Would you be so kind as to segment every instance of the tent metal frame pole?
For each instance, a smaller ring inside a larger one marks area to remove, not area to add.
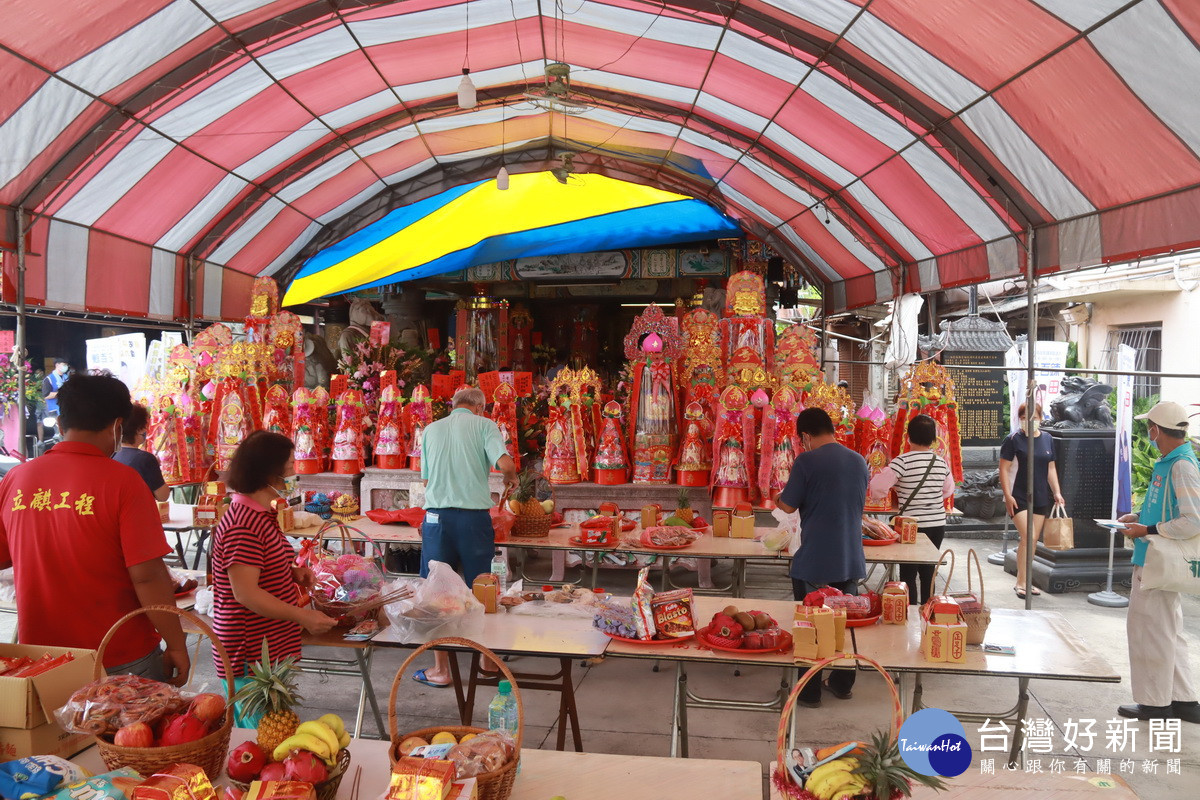
[[[820,341],[821,350],[820,359],[820,368],[822,373],[825,371],[827,362],[826,353],[829,334],[828,327],[828,316],[827,299],[824,293],[822,293],[821,302],[821,318]]]
[[[195,333],[195,319],[196,277],[197,273],[196,260],[194,256],[188,256],[186,263],[187,276],[186,297],[188,312],[186,327],[187,340],[189,345],[193,342]]]
[[[26,212],[19,207],[16,211],[17,244],[16,259],[16,317],[14,359],[19,367],[23,364],[26,356],[27,324],[26,311]],[[17,408],[19,433],[16,451],[22,460],[27,456],[26,443],[26,387],[25,372],[23,368],[18,368],[16,372],[17,376]]]
[[[1036,273],[1034,231],[1030,227],[1027,231],[1025,269],[1026,273],[1028,320],[1026,364],[1027,380],[1025,430],[1027,439],[1026,490],[1027,503],[1026,520],[1026,546],[1023,554],[1025,578],[1025,609],[1032,609],[1033,587],[1033,575],[1035,487],[1035,471],[1034,467],[1036,403],[1035,361],[1038,317],[1038,281]]]

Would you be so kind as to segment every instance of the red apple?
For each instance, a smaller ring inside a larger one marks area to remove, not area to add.
[[[160,745],[168,746],[197,741],[209,734],[208,726],[201,720],[189,714],[185,713],[170,720],[167,724],[160,739]]]
[[[328,770],[322,761],[312,752],[302,750],[294,753],[286,758],[283,762],[285,769],[285,780],[307,782],[315,785],[324,782],[328,777]]]
[[[238,782],[247,783],[257,779],[267,762],[267,757],[255,741],[247,741],[238,746],[231,752],[226,765],[226,771],[230,778]]]
[[[226,710],[226,703],[224,698],[214,693],[202,693],[194,697],[189,708],[189,713],[204,722],[210,725],[219,721],[224,717]]]
[[[272,762],[265,765],[261,771],[259,778],[260,781],[281,781],[285,780],[286,770],[285,765],[281,762]]]
[[[154,746],[154,733],[152,728],[144,722],[138,722],[119,728],[114,737],[114,744],[121,747],[148,748]]]

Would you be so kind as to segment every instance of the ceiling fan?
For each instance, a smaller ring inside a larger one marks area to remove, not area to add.
[[[545,67],[545,87],[532,88],[524,93],[525,98],[539,107],[567,115],[576,116],[592,110],[593,106],[573,99],[570,80],[571,65],[560,62],[552,62]]]

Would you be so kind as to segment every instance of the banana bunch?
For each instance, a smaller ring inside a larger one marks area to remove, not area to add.
[[[343,721],[335,714],[325,714],[317,720],[303,722],[297,728],[296,733],[279,744],[271,756],[276,761],[283,761],[293,750],[306,750],[321,758],[330,768],[336,763],[339,752],[350,744],[350,738],[344,727]]]
[[[809,775],[804,788],[821,800],[846,800],[867,792],[870,787],[864,777],[853,773],[859,766],[858,758],[839,758],[819,766]]]

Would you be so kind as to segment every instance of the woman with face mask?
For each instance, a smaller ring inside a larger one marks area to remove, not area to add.
[[[1051,499],[1055,505],[1065,505],[1056,471],[1054,443],[1051,437],[1042,433],[1038,427],[1043,411],[1041,404],[1036,406],[1036,415],[1033,421],[1033,442],[1031,446],[1025,430],[1026,406],[1023,402],[1018,408],[1019,428],[1005,439],[1001,446],[999,462],[999,476],[1007,511],[1012,518],[1020,536],[1017,557],[1017,578],[1014,590],[1018,597],[1025,598],[1027,588],[1035,595],[1042,594],[1037,588],[1029,586],[1025,567],[1025,548],[1037,545],[1046,517],[1051,511]],[[1034,470],[1034,498],[1027,497],[1028,471],[1031,462]],[[1012,475],[1012,463],[1017,462],[1015,482]]]
[[[262,643],[266,638],[272,662],[300,656],[302,630],[321,634],[331,629],[337,621],[310,607],[300,607],[301,587],[310,588],[314,579],[310,569],[294,565],[295,552],[284,536],[270,503],[284,494],[288,478],[294,474],[293,443],[286,436],[258,430],[246,438],[233,454],[225,481],[234,496],[231,505],[222,516],[213,535],[212,554],[213,578],[213,629],[227,651],[234,674],[224,676],[222,662],[213,654],[219,678],[232,679],[238,687],[250,664],[261,657]],[[234,711],[237,726],[250,726],[256,722]]]

